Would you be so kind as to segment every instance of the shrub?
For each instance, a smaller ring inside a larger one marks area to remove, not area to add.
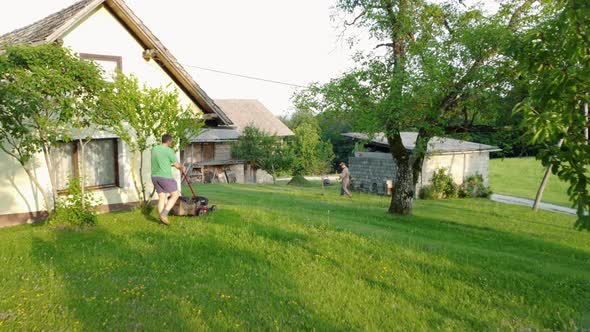
[[[419,197],[423,199],[444,199],[457,197],[458,193],[458,186],[454,182],[450,174],[444,169],[440,169],[435,171],[431,180],[431,185],[423,187],[420,191]]]
[[[459,197],[482,197],[486,198],[490,196],[492,192],[489,187],[485,186],[482,175],[478,174],[469,177],[465,179],[463,183],[459,188]]]
[[[79,227],[92,226],[96,224],[98,220],[97,215],[97,208],[99,202],[91,192],[86,191],[84,195],[85,201],[85,207],[82,206],[82,195],[80,179],[78,178],[73,178],[68,181],[68,194],[60,198],[57,203],[55,211],[50,216],[49,223],[53,225],[62,225]]]
[[[419,198],[422,199],[434,199],[433,190],[432,191],[432,186],[425,186],[421,188],[419,192]]]
[[[288,183],[288,185],[297,186],[306,186],[310,185],[310,182],[301,175],[295,175]]]

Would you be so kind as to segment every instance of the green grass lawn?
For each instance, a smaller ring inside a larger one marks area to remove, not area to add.
[[[507,158],[505,159],[494,159],[490,160],[489,171],[489,183],[491,188],[494,193],[510,195],[526,198],[535,199],[536,194],[546,169],[542,166],[541,162],[533,158]],[[543,202],[553,203],[567,206],[571,206],[567,194],[568,183],[562,181],[556,176],[552,174],[543,195]]]
[[[572,330],[590,328],[590,234],[573,231],[574,217],[544,212],[534,214],[524,207],[504,205],[483,199],[415,202],[415,216],[404,218],[386,216],[387,198],[357,194],[352,200],[339,198],[337,186],[329,188],[324,196],[319,188],[292,188],[285,186],[246,186],[212,185],[197,188],[219,207],[219,211],[203,219],[172,218],[172,227],[163,227],[136,212],[101,215],[99,227],[81,232],[66,231],[40,226],[24,226],[0,230],[0,330],[142,330],[165,331],[196,330],[435,330]]]

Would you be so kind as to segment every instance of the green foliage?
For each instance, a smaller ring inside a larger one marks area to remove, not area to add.
[[[316,116],[319,127],[321,131],[321,137],[322,141],[331,143],[333,148],[334,156],[332,164],[332,169],[337,170],[340,162],[347,162],[349,157],[356,151],[357,151],[355,142],[350,138],[342,136],[343,133],[351,132],[353,128],[350,119],[344,119],[333,113],[327,112],[322,112]]]
[[[53,202],[57,199],[57,186],[55,182],[50,148],[59,141],[67,141],[71,139],[74,127],[81,128],[88,127],[100,109],[100,103],[110,87],[103,81],[101,70],[93,63],[80,60],[69,50],[53,44],[37,46],[10,46],[0,54],[0,148],[19,162],[25,169],[43,196],[48,210],[50,205],[44,188],[39,184],[34,171],[30,169],[30,163],[37,153],[43,152],[50,176],[53,192]],[[102,118],[107,118],[108,114],[101,114]]]
[[[240,140],[232,145],[232,155],[237,159],[246,162],[255,169],[263,169],[275,178],[277,174],[290,170],[292,158],[288,148],[280,138],[274,135],[269,135],[253,126],[247,126],[241,135]]]
[[[487,198],[491,196],[492,192],[490,188],[485,186],[483,178],[481,174],[477,174],[469,177],[463,180],[463,184],[458,187],[458,196],[461,198]]]
[[[181,149],[187,145],[191,139],[198,135],[203,124],[198,113],[180,101],[178,91],[169,87],[152,88],[146,85],[141,86],[138,79],[134,75],[126,76],[120,73],[115,77],[114,92],[107,105],[110,110],[117,111],[118,117],[108,123],[112,130],[127,143],[133,152],[142,152],[160,143],[160,138],[165,134],[171,134],[174,139],[173,146],[176,150]]]
[[[431,180],[431,184],[420,189],[419,197],[422,199],[444,199],[460,197],[461,198],[488,198],[492,193],[490,189],[484,185],[483,177],[479,174],[473,175],[463,180],[462,185],[457,185],[447,170],[442,168],[435,171]]]
[[[301,124],[294,130],[295,136],[290,142],[290,147],[293,158],[293,175],[314,175],[323,174],[330,171],[332,167],[332,162],[334,158],[333,148],[331,143],[322,141],[319,132],[319,128],[313,124],[305,122]]]
[[[59,226],[64,226],[83,227],[96,225],[98,221],[97,212],[97,208],[100,204],[99,200],[95,198],[92,192],[83,192],[80,179],[78,178],[73,178],[68,181],[67,193],[59,199],[55,211],[50,214],[49,224]]]
[[[128,145],[134,156],[132,168],[132,173],[134,184],[137,194],[141,199],[142,206],[149,205],[151,198],[146,192],[146,184],[143,178],[143,157],[146,151],[157,145],[164,134],[171,134],[174,139],[173,148],[181,149],[190,143],[190,139],[198,135],[203,124],[202,120],[198,114],[188,106],[182,104],[177,90],[166,87],[153,88],[146,85],[140,86],[139,80],[134,76],[126,76],[120,73],[115,78],[113,95],[105,102],[105,106],[113,116],[101,124],[107,127]],[[139,176],[135,176],[138,155],[139,153]]]
[[[423,187],[420,192],[419,197],[422,199],[443,199],[454,198],[458,196],[459,192],[459,187],[454,181],[452,177],[447,170],[442,168],[435,171],[432,177],[431,181],[431,185]]]
[[[521,73],[529,83],[528,96],[515,110],[524,115],[523,125],[531,135],[533,143],[542,144],[543,148],[538,158],[542,160],[544,166],[551,166],[552,172],[571,185],[567,191],[571,202],[578,207],[578,220],[576,228],[590,230],[590,217],[586,213],[590,208],[590,200],[588,168],[590,161],[590,147],[587,136],[583,133],[590,127],[590,122],[583,110],[584,105],[590,103],[590,14],[590,2],[583,0],[558,0],[553,3],[549,18],[536,25],[534,29],[529,30],[523,42],[512,45],[515,55],[520,61]],[[561,147],[556,146],[562,138],[563,142]]]

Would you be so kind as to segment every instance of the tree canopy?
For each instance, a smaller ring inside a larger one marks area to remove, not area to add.
[[[43,152],[52,187],[52,203],[57,201],[57,189],[53,163],[50,157],[52,147],[60,141],[71,141],[73,133],[73,125],[83,128],[89,127],[93,119],[107,117],[105,113],[99,115],[101,101],[109,90],[109,86],[103,81],[101,69],[91,62],[81,61],[69,50],[53,44],[37,46],[10,46],[0,56],[0,148],[19,162],[44,197],[47,209],[51,209],[53,204],[49,202],[45,188],[39,182],[30,165],[36,154]]]
[[[502,8],[496,15],[488,15],[479,7],[467,8],[456,2],[433,3],[428,1],[384,0],[338,0],[335,7],[349,19],[342,24],[346,27],[353,26],[367,31],[376,44],[371,52],[359,52],[355,59],[357,64],[355,68],[326,84],[312,86],[297,97],[306,99],[306,104],[320,112],[329,111],[351,119],[354,129],[370,134],[385,133],[398,168],[393,176],[395,184],[389,211],[395,214],[410,214],[416,185],[430,138],[450,132],[464,132],[479,127],[476,120],[493,117],[494,109],[489,104],[497,104],[496,95],[506,94],[511,78],[513,61],[504,55],[507,47],[523,30],[534,11],[533,0],[523,0],[504,3]],[[418,135],[415,149],[410,151],[404,146],[401,137],[401,131],[417,131]]]
[[[590,195],[588,189],[590,178],[587,167],[590,163],[590,150],[588,131],[590,124],[587,112],[587,106],[590,102],[590,2],[582,0],[557,0],[548,8],[549,14],[547,19],[539,23],[526,33],[526,38],[515,44],[513,49],[519,61],[520,72],[528,83],[528,96],[516,109],[524,115],[524,124],[531,136],[534,143],[542,144],[543,148],[539,156],[545,166],[551,166],[553,173],[571,184],[568,193],[572,202],[578,207],[578,228],[590,230],[590,218],[585,211],[590,210]]]

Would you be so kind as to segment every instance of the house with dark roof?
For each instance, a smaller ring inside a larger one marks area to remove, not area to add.
[[[263,170],[252,170],[241,161],[234,158],[231,153],[231,145],[239,140],[245,127],[252,126],[267,134],[277,136],[282,138],[294,135],[292,131],[258,100],[239,99],[214,100],[224,113],[233,122],[233,127],[215,127],[205,128],[201,134],[192,140],[192,144],[185,149],[182,154],[182,159],[189,170],[192,181],[205,183],[216,182],[257,183],[273,183],[272,177]]]
[[[9,45],[27,44],[34,45],[57,43],[70,49],[83,60],[93,60],[104,69],[109,78],[115,70],[135,75],[141,82],[153,87],[167,87],[178,90],[182,102],[205,120],[209,130],[232,128],[232,121],[195,81],[170,52],[122,0],[83,0],[32,24],[0,36],[0,51]],[[134,206],[139,200],[133,187],[132,174],[133,160],[138,157],[131,154],[128,147],[114,135],[107,133],[96,133],[86,150],[89,154],[86,159],[87,185],[104,204],[101,208],[104,212]],[[46,214],[46,207],[41,205],[43,201],[20,166],[11,158],[0,152],[0,167],[3,171],[0,180],[0,226],[21,223],[43,218]],[[78,150],[75,142],[55,147],[53,155],[57,164],[56,178],[60,189],[64,189],[68,177],[76,174],[80,165],[76,163]],[[38,179],[50,192],[51,184],[44,160],[40,155],[33,163]],[[150,171],[149,166],[144,168],[144,178],[149,179]],[[176,173],[176,180],[180,182],[180,174]]]
[[[494,146],[449,138],[433,137],[428,144],[426,156],[423,163],[421,175],[418,180],[416,193],[422,187],[430,184],[434,172],[440,169],[445,169],[457,184],[462,184],[464,179],[477,174],[481,175],[487,187],[488,183],[489,157],[491,152],[497,152],[502,150]],[[356,152],[354,156],[349,158],[349,168],[352,179],[352,186],[354,190],[384,194],[388,193],[388,186],[395,186],[394,176],[396,166],[390,151],[390,147],[385,135],[381,133],[371,136],[361,133],[346,133],[342,135],[363,143],[368,152]],[[414,150],[418,134],[414,132],[402,132],[401,135],[403,144],[407,150]]]

